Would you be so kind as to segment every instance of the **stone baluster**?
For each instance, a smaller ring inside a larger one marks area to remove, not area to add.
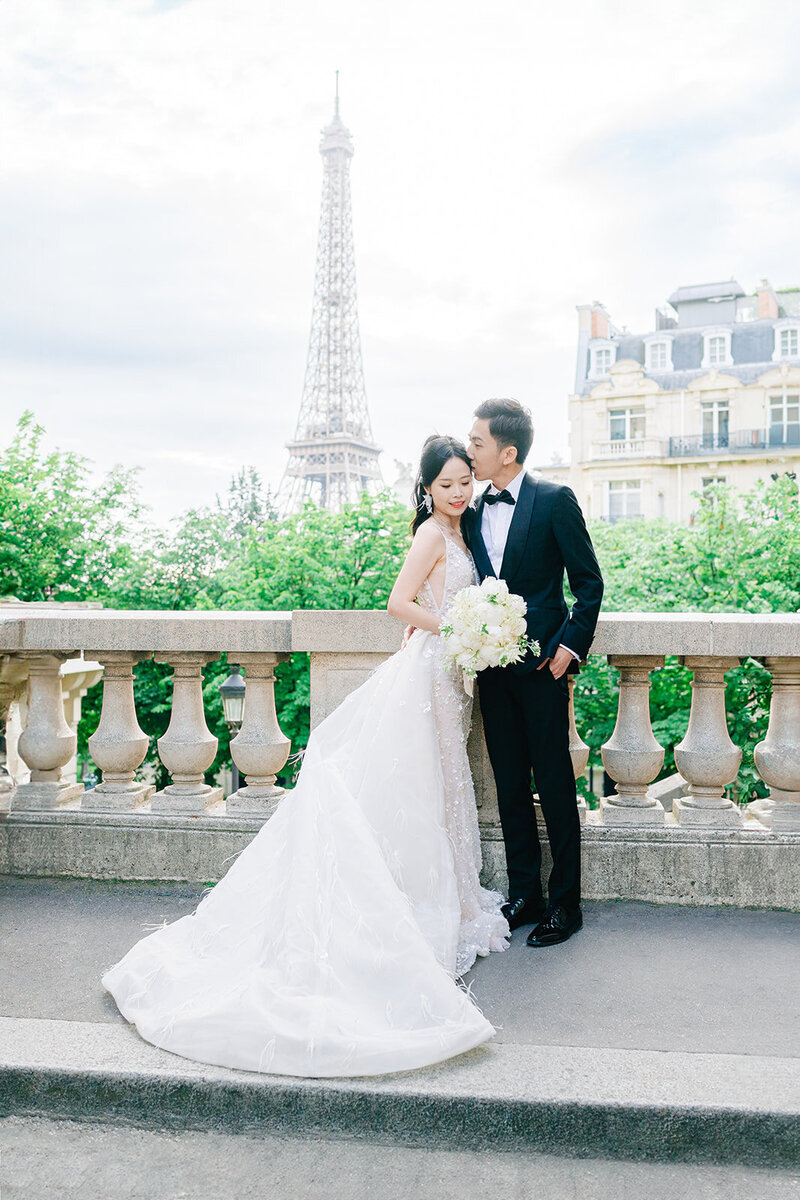
[[[800,832],[800,657],[777,657],[767,656],[764,662],[772,675],[772,697],[768,730],[765,739],[756,745],[754,752],[755,763],[762,778],[770,789],[769,797],[750,803],[748,810],[776,833],[789,832]]]
[[[729,738],[725,708],[725,673],[739,664],[739,658],[716,656],[688,656],[681,659],[682,663],[693,672],[690,718],[686,736],[675,749],[675,765],[688,784],[687,795],[673,801],[673,811],[679,825],[698,827],[739,827],[743,821],[739,808],[724,796],[724,788],[736,779],[743,752]]]
[[[569,674],[568,679],[569,703],[569,751],[573,770],[576,781],[585,771],[590,752],[590,747],[584,743],[577,729],[574,706],[574,677]],[[580,823],[585,825],[588,808],[585,798],[578,794],[577,801],[578,814]],[[534,808],[537,821],[541,824],[545,821],[537,793],[534,798]],[[496,798],[495,800],[495,824],[500,825],[499,813],[496,809]],[[481,820],[485,819],[481,812]]]
[[[5,809],[15,786],[14,774],[12,770],[12,759],[16,759],[16,749],[19,732],[19,702],[27,687],[27,664],[15,656],[0,656],[0,735],[5,735],[5,763],[0,765],[0,808]]]
[[[203,681],[202,668],[219,657],[216,653],[179,651],[155,656],[156,661],[170,663],[174,672],[172,708],[169,727],[157,743],[161,761],[172,776],[172,783],[152,796],[151,809],[153,813],[201,813],[222,799],[223,789],[204,784],[204,772],[211,767],[217,752],[218,740],[208,729],[205,717],[202,688]]]
[[[28,662],[28,679],[27,724],[20,735],[17,748],[20,757],[30,769],[30,781],[17,786],[10,801],[10,809],[53,809],[77,799],[83,794],[83,785],[62,780],[60,773],[76,752],[77,736],[65,721],[60,671],[62,664],[70,655],[23,652],[18,657]]]
[[[98,651],[94,655],[104,668],[103,698],[100,722],[87,743],[93,760],[103,773],[102,781],[93,789],[83,794],[82,809],[94,811],[116,811],[133,809],[143,802],[154,788],[134,779],[134,773],[143,762],[149,746],[149,739],[139,726],[135,710],[133,664],[151,656],[143,652],[113,651]]]
[[[575,780],[579,779],[585,772],[590,753],[590,748],[582,739],[577,729],[574,704],[574,677],[571,673],[568,677],[569,701],[569,749]],[[582,824],[586,823],[587,806],[585,798],[579,795],[577,799],[579,818]]]
[[[27,723],[27,666],[26,664],[25,687],[24,693],[10,707],[5,726],[5,741],[7,769],[15,787],[30,781],[30,770],[19,755],[18,745],[20,736]]]
[[[81,718],[82,702],[89,689],[101,680],[103,673],[100,664],[95,661],[87,660],[85,656],[81,659],[70,660],[62,669],[61,675],[62,697],[66,722],[76,735]],[[62,769],[62,779],[73,783],[77,782],[77,754]]]
[[[290,742],[281,731],[277,719],[274,691],[274,669],[277,663],[286,659],[289,655],[269,652],[247,653],[236,652],[236,660],[245,670],[246,687],[244,713],[241,729],[231,743],[231,754],[240,772],[245,778],[246,784],[227,798],[227,813],[234,815],[252,814],[270,816],[286,790],[276,785],[276,776],[288,759]]]
[[[616,794],[602,799],[602,820],[605,825],[664,825],[666,813],[658,800],[648,794],[649,785],[654,781],[663,764],[665,752],[653,735],[650,716],[650,672],[664,665],[664,656],[628,655],[611,655],[608,662],[620,671],[618,712],[614,731],[601,750],[604,767],[616,784]]]

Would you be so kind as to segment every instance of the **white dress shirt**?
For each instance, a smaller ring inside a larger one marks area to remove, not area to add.
[[[510,527],[525,475],[525,470],[521,469],[505,489],[514,498],[514,505],[498,503],[492,505],[484,504],[481,525],[481,532],[486,549],[495,574],[499,577]],[[498,489],[491,484],[487,490],[488,494],[498,494]]]
[[[481,533],[491,564],[496,575],[499,579],[510,527],[525,475],[523,468],[504,489],[514,498],[514,506],[506,503],[484,504],[481,522]],[[579,660],[579,655],[573,650],[562,643],[562,647],[568,650],[574,659]],[[499,490],[491,484],[487,490],[488,494],[498,494]]]

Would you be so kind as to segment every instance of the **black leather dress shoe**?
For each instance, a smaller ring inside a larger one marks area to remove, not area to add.
[[[508,922],[511,931],[525,925],[535,924],[540,921],[544,914],[544,902],[531,901],[521,898],[515,898],[501,906],[501,912]]]
[[[580,909],[570,910],[562,906],[557,906],[544,920],[533,929],[527,939],[527,945],[535,948],[548,946],[557,944],[566,940],[582,927],[582,914]]]

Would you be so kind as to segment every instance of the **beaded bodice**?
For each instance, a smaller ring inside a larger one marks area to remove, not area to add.
[[[445,542],[445,558],[443,578],[436,570],[424,581],[417,596],[417,600],[423,608],[440,616],[446,613],[457,593],[463,588],[479,582],[472,556],[455,541],[452,535],[435,522]],[[441,603],[437,604],[434,588],[438,591],[443,582]]]

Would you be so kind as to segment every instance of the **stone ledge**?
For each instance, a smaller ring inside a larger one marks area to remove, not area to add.
[[[179,651],[214,652],[288,652],[291,648],[292,617],[289,612],[246,611],[226,610],[222,612],[201,611],[69,610],[59,615],[43,612],[25,613],[24,617],[0,614],[0,652],[29,651],[62,651],[66,652],[116,650],[169,653]]]
[[[800,614],[653,613],[624,612],[601,614],[591,653],[606,655],[684,655],[746,657],[767,655],[800,656]],[[292,645],[295,650],[335,653],[381,652],[392,653],[399,648],[402,632],[399,623],[382,610],[295,610],[292,614]]]
[[[653,829],[608,828],[589,823],[582,829],[583,892],[586,899],[628,899],[673,904],[774,908],[800,912],[800,834],[775,834],[759,826],[736,830],[690,830],[668,825]],[[128,880],[172,880],[204,883],[218,880],[261,827],[264,819],[254,816],[151,814],[145,810],[127,813],[85,813],[74,807],[56,811],[0,813],[0,874]],[[484,885],[506,892],[504,845],[499,827],[485,823],[481,828]],[[549,869],[547,842],[542,828],[545,874]]]
[[[174,651],[287,651],[392,653],[400,647],[403,627],[384,610],[296,610],[291,613],[264,611],[157,611],[69,609],[57,614],[42,610],[9,611],[0,613],[0,652],[12,653],[24,650],[76,652],[81,650]],[[724,656],[744,658],[750,656],[800,656],[800,614],[696,613],[625,612],[601,614],[592,648],[592,654]]]
[[[391,654],[400,649],[403,635],[403,625],[384,610],[293,610],[292,615],[292,649],[298,651],[344,653],[382,653]]]
[[[170,830],[201,831],[206,833],[243,831],[251,835],[256,834],[267,818],[258,815],[226,816],[224,802],[216,805],[205,814],[152,813],[148,801],[134,810],[117,812],[85,811],[76,805],[67,805],[55,810],[15,810],[11,812],[0,812],[0,827],[29,826],[75,826],[100,829]]]
[[[794,1059],[742,1055],[624,1050],[587,1047],[490,1044],[430,1069],[373,1078],[318,1080],[262,1075],[193,1063],[144,1043],[120,1018],[119,1024],[0,1018],[0,1110],[3,1114],[60,1115],[74,1119],[122,1121],[152,1127],[332,1133],[412,1144],[526,1148],[559,1153],[597,1154],[632,1160],[744,1162],[769,1166],[795,1165],[800,1127],[800,1064]]]

